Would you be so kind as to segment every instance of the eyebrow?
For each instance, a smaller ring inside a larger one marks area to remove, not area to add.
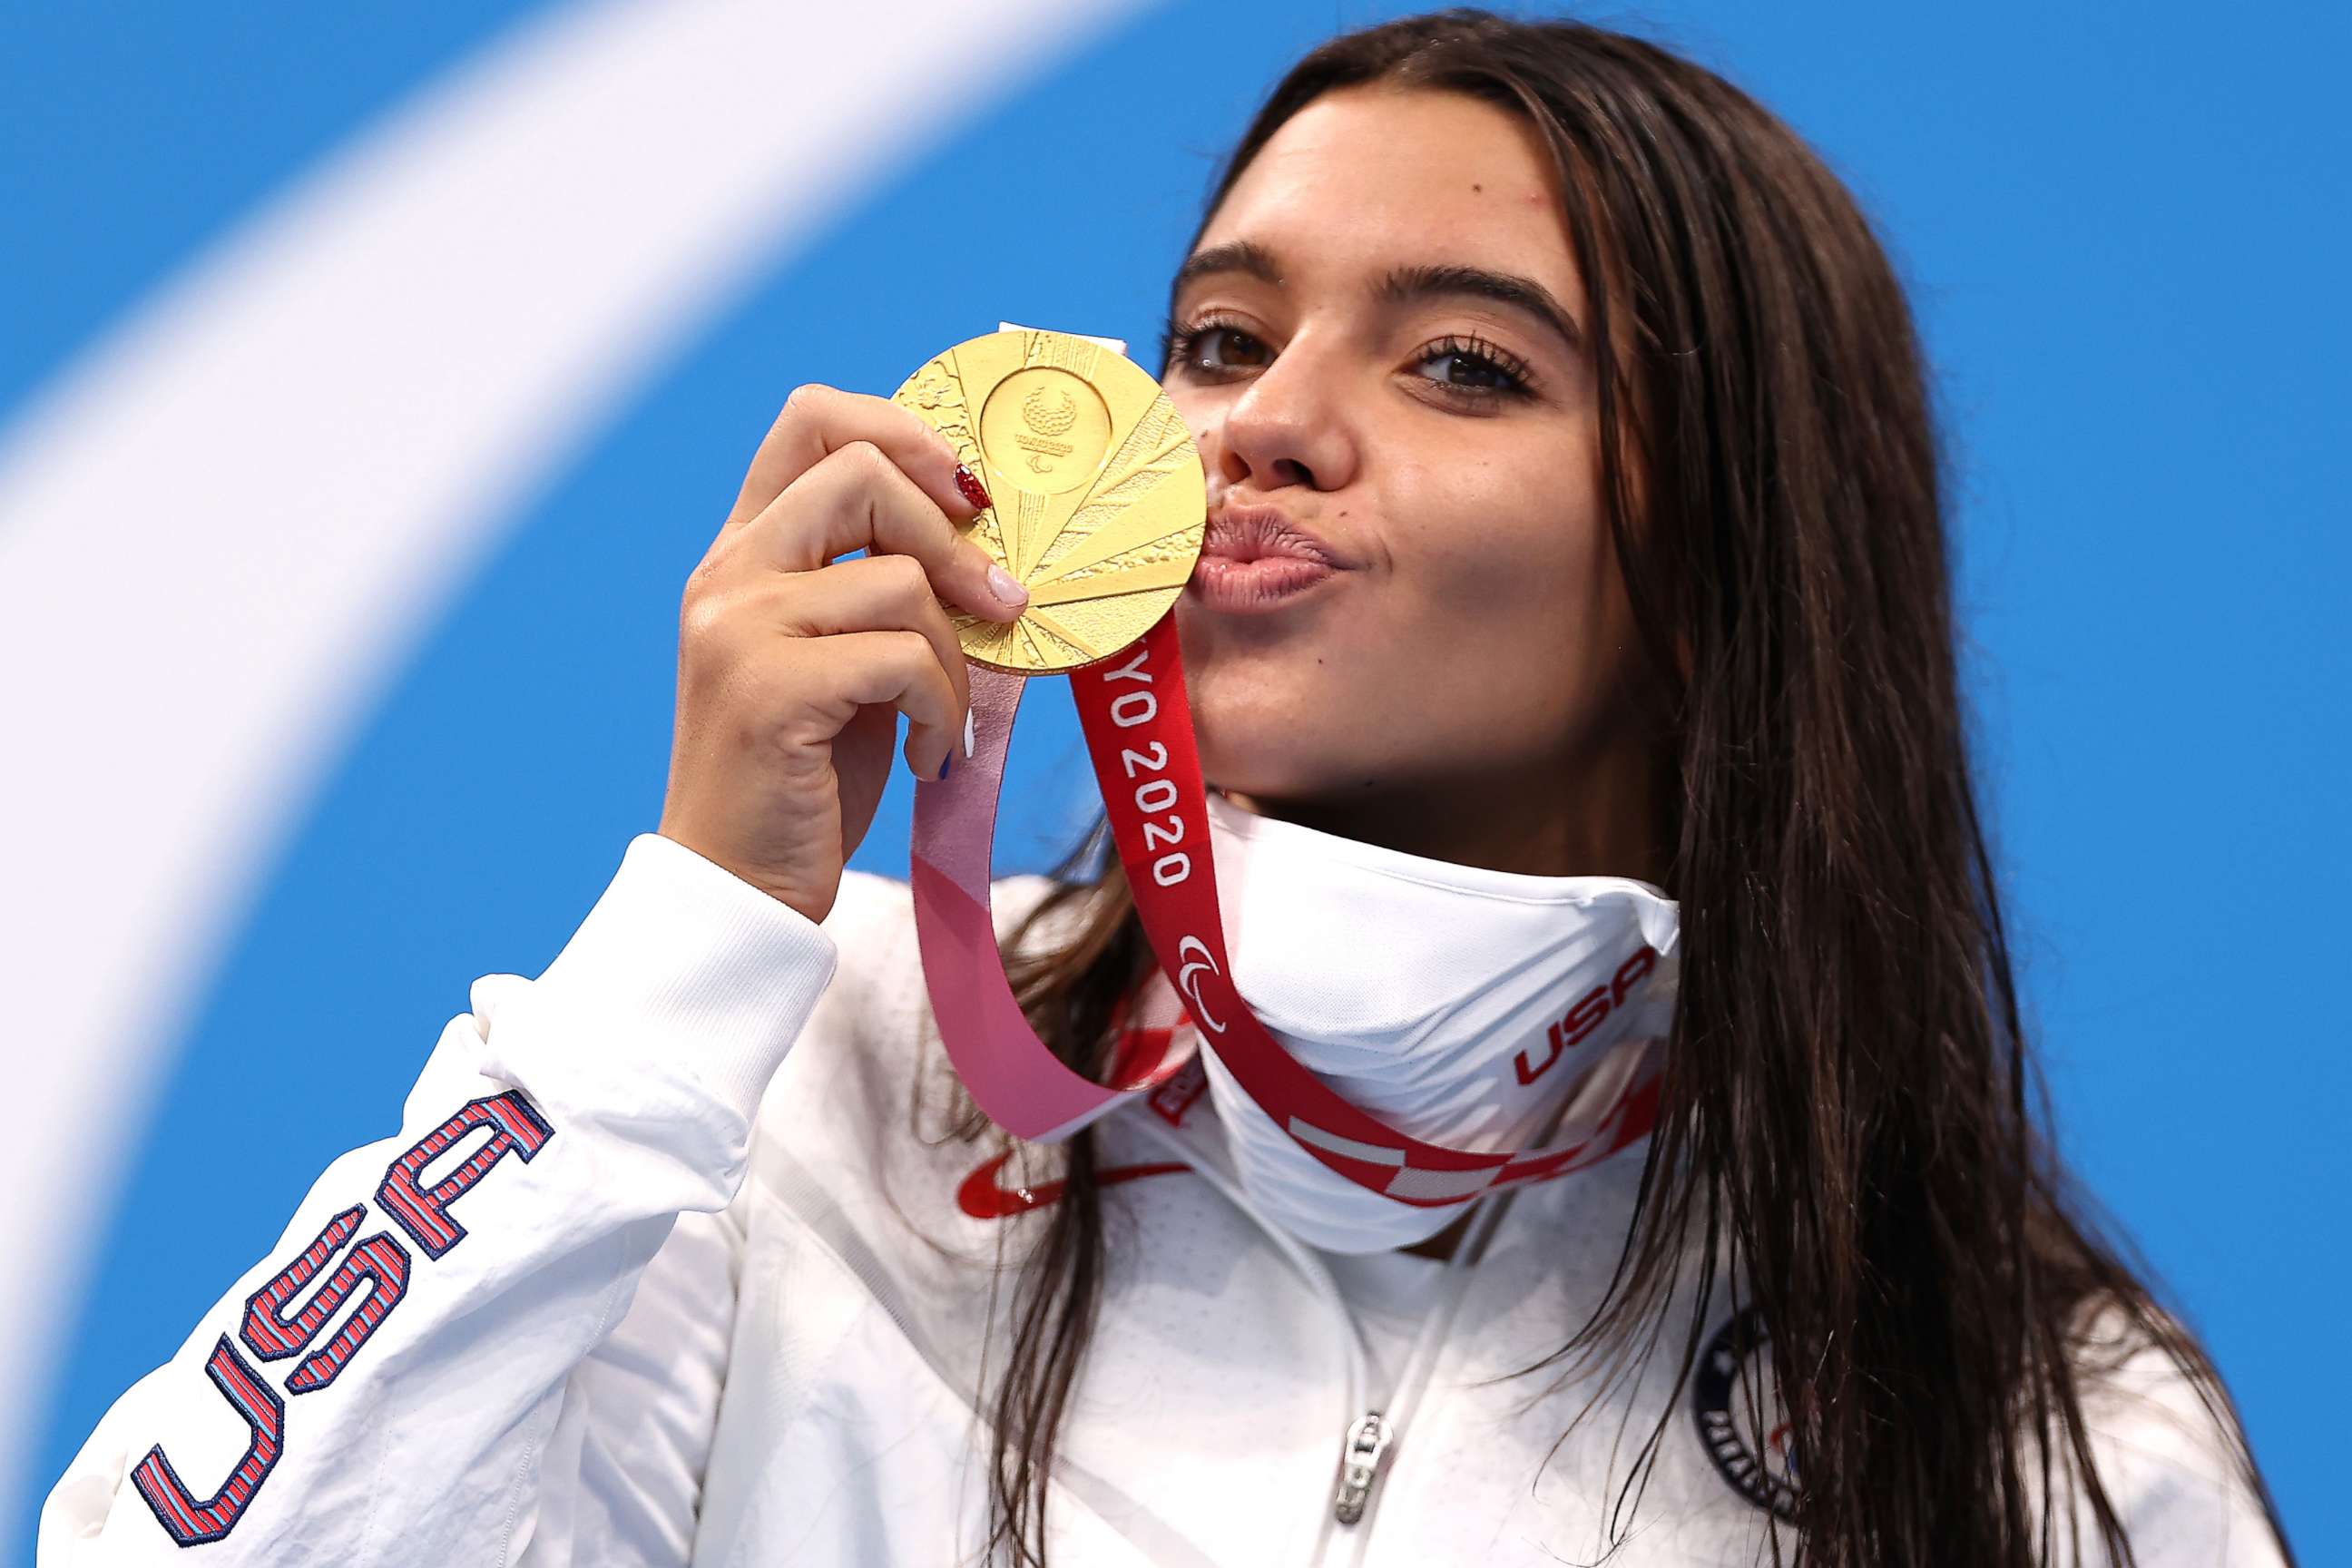
[[[1400,266],[1387,273],[1376,288],[1377,297],[1392,303],[1467,298],[1506,305],[1538,319],[1559,334],[1574,353],[1584,353],[1585,337],[1577,321],[1543,284],[1524,276],[1462,264]],[[1279,288],[1284,281],[1274,253],[1253,241],[1237,241],[1209,247],[1193,254],[1176,270],[1170,290],[1171,309],[1188,285],[1206,276],[1239,273]]]

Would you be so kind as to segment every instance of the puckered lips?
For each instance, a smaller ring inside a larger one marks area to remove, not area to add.
[[[1341,574],[1349,565],[1328,542],[1272,506],[1227,504],[1208,518],[1202,551],[1186,591],[1199,602],[1216,610],[1257,614],[1283,606]]]

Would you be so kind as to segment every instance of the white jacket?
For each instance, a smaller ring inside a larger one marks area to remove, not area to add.
[[[636,837],[606,891],[544,975],[480,977],[409,1094],[400,1133],[335,1160],[300,1205],[277,1247],[236,1281],[167,1363],[117,1400],[47,1498],[37,1535],[40,1568],[137,1564],[940,1564],[973,1559],[986,1510],[981,1328],[996,1313],[991,1367],[1002,1366],[1011,1289],[990,1290],[1000,1249],[1016,1259],[1042,1218],[980,1217],[1052,1197],[992,1161],[996,1146],[936,1137],[950,1083],[929,1022],[905,885],[853,872],[821,928],[667,838]],[[1097,1331],[1066,1420],[1048,1518],[1064,1564],[1551,1563],[1599,1559],[1632,1455],[1661,1411],[1674,1355],[1568,1432],[1586,1390],[1549,1391],[1548,1374],[1479,1385],[1557,1349],[1606,1280],[1627,1226],[1640,1151],[1517,1196],[1475,1263],[1313,1254],[1263,1227],[1234,1200],[1209,1097],[1164,1092],[1099,1124],[1104,1168],[1139,1167],[1105,1191],[1112,1263]],[[1780,1469],[1738,1391],[1763,1358],[1745,1324],[1714,1324],[1616,1564],[1753,1563]],[[2227,1478],[2211,1426],[2180,1380],[2144,1357],[2095,1403],[2105,1475],[2146,1564],[2276,1563],[2259,1510]],[[1388,1412],[1395,1441],[1360,1523],[1333,1521],[1342,1436],[1367,1407]],[[1049,884],[1022,877],[998,884],[1000,921],[1016,918]]]

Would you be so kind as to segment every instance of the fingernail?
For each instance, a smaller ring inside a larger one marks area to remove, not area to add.
[[[1017,608],[1025,605],[1028,599],[1026,590],[1000,564],[991,563],[987,575],[987,581],[991,593],[1003,604],[1008,607]]]
[[[972,756],[975,746],[974,713],[968,709],[962,737],[962,755],[968,760]]]
[[[954,479],[959,491],[967,502],[976,510],[985,510],[992,505],[991,498],[977,476],[965,465],[959,463],[954,471]]]

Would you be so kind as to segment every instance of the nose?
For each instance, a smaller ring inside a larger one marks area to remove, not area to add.
[[[1360,450],[1343,382],[1344,367],[1332,362],[1302,334],[1278,353],[1227,406],[1224,418],[1214,432],[1214,468],[1227,489],[1245,484],[1261,492],[1296,486],[1325,492],[1346,487],[1360,472]]]

